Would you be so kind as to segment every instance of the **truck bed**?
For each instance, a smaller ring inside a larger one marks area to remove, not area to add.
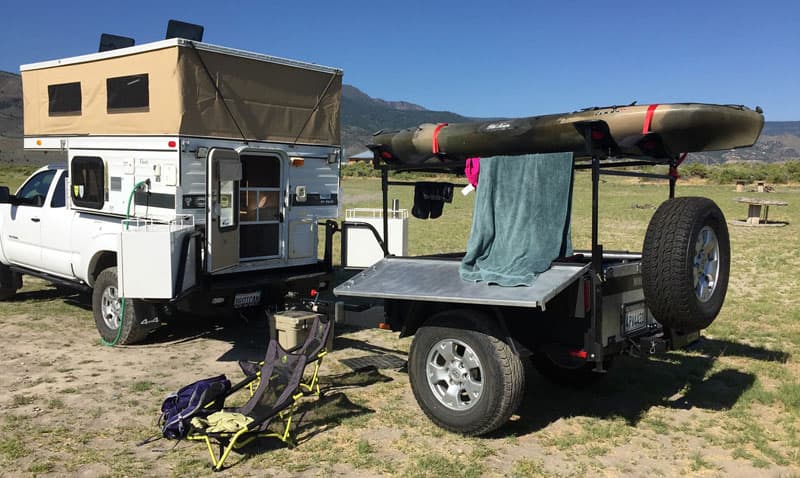
[[[462,281],[459,274],[460,258],[416,257],[387,257],[336,287],[333,292],[339,297],[353,297],[410,300],[535,308],[539,307],[544,310],[547,302],[573,282],[589,269],[590,264],[555,264],[548,270],[539,275],[531,287],[504,287],[482,283]]]

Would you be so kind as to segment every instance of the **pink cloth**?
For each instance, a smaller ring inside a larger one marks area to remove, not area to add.
[[[480,157],[467,158],[465,169],[465,174],[468,181],[473,187],[477,187],[478,183],[479,176],[480,170]]]

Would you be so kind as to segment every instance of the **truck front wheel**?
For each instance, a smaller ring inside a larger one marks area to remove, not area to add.
[[[440,427],[453,432],[475,436],[488,433],[502,426],[517,409],[524,393],[524,373],[522,361],[507,344],[492,334],[492,319],[479,311],[469,310],[453,310],[439,313],[430,318],[416,333],[409,352],[409,377],[415,398],[425,414]]]
[[[158,324],[154,306],[140,300],[126,299],[123,313],[122,301],[118,294],[117,267],[111,267],[102,271],[98,276],[94,285],[92,297],[92,307],[97,329],[104,341],[114,344],[127,345],[142,341]]]

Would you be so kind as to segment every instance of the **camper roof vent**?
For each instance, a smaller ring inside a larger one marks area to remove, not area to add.
[[[133,38],[104,33],[100,36],[100,42],[98,52],[102,52],[134,46],[135,42]]]
[[[201,42],[203,38],[204,27],[203,26],[171,19],[168,23],[166,39],[175,38],[179,38]]]

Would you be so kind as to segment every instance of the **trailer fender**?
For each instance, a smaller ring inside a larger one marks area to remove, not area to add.
[[[400,337],[413,336],[422,325],[431,317],[442,311],[453,309],[453,304],[448,304],[429,302],[387,301],[385,305],[387,318],[393,330],[400,330]],[[530,357],[533,353],[512,335],[501,307],[474,307],[490,316],[494,325],[489,327],[494,331],[497,338],[508,344],[516,356],[523,357]]]

